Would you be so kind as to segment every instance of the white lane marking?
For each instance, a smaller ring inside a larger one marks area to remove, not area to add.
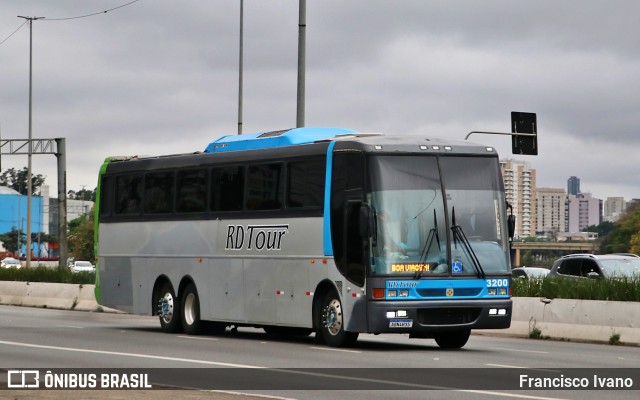
[[[203,392],[221,393],[237,395],[246,396],[252,396],[269,399],[286,400],[299,400],[297,399],[284,397],[269,395],[259,394],[247,392],[228,391],[222,390],[208,390]]]
[[[515,366],[498,364],[483,364],[486,366],[496,367],[503,368],[524,369],[526,369],[536,371],[552,372],[559,373],[562,371],[558,370],[548,369],[536,368],[532,368],[519,366]]]
[[[56,327],[61,328],[67,328],[80,329],[84,329],[84,327],[82,326],[63,325],[56,325]]]
[[[502,348],[492,348],[495,350],[513,351],[516,352],[533,353],[538,354],[549,354],[549,352],[545,351],[524,350],[520,349]]]
[[[176,337],[185,339],[202,340],[216,341],[220,340],[217,338],[213,338],[201,337],[189,336],[179,335]]]
[[[547,397],[528,395],[511,393],[497,392],[490,391],[474,390],[460,390],[458,391],[467,393],[488,394],[503,397],[508,397],[525,399],[542,400],[567,400],[569,399],[559,398]]]
[[[134,353],[117,352],[100,350],[71,348],[64,347],[41,345],[7,341],[0,341],[0,344],[12,345],[15,346],[46,349],[84,353],[89,353],[129,357],[153,359],[160,360],[181,362],[197,364],[212,365],[228,367],[243,368],[255,369],[268,368],[259,366],[242,364],[229,363],[190,359],[184,358],[160,356]]]
[[[507,368],[522,369],[526,369],[527,367],[520,366],[516,366],[497,364],[483,364],[486,366],[496,367],[503,368]]]
[[[470,390],[448,387],[420,384],[415,384],[366,378],[350,377],[329,374],[308,372],[297,370],[286,370],[275,368],[271,370],[292,374],[313,376],[380,384],[380,383],[429,390],[437,389],[444,390],[450,390],[459,392],[470,393],[485,394],[503,397],[507,397],[537,400],[567,400],[567,399],[544,397],[502,392],[479,390]],[[0,344],[22,347],[36,348],[65,351],[84,353],[89,353],[111,355],[132,357],[200,364],[251,369],[264,369],[269,368],[259,366],[218,362],[203,360],[198,360],[182,358],[160,356],[132,353],[117,352],[87,349],[82,349],[43,345],[6,341],[0,341]]]
[[[332,351],[337,352],[356,353],[363,353],[360,351],[343,349],[339,349],[322,347],[308,347],[311,349],[317,350]]]

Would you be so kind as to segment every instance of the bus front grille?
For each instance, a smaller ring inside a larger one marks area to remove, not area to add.
[[[434,308],[432,309],[422,309],[418,310],[418,322],[422,325],[448,325],[467,324],[476,321],[480,315],[482,308]]]

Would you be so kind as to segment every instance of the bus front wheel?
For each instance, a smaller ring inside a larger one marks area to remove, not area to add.
[[[358,337],[358,333],[345,331],[342,305],[338,295],[334,292],[328,292],[324,299],[320,316],[318,331],[324,341],[328,346],[337,347],[351,346],[355,343]]]
[[[466,330],[460,331],[447,332],[439,334],[433,335],[436,342],[441,348],[448,349],[458,349],[463,347],[467,342],[470,336],[470,330]]]
[[[193,283],[189,283],[184,289],[182,297],[182,327],[185,333],[191,335],[195,335],[200,333],[202,329],[202,322],[200,318],[200,313],[199,298],[196,287]]]
[[[169,283],[165,283],[160,290],[157,302],[157,312],[162,330],[167,333],[174,333],[179,332],[181,327],[180,308],[180,303],[174,292],[172,285]]]

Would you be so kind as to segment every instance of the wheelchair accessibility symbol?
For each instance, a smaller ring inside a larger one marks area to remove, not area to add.
[[[463,272],[462,262],[458,261],[454,261],[452,264],[452,273],[458,273],[458,274]]]

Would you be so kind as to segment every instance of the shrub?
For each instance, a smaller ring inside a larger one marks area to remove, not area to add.
[[[514,279],[512,284],[514,297],[534,297],[574,299],[614,301],[627,301],[640,302],[640,278],[606,279],[571,279],[551,277],[546,277],[543,279],[534,279],[528,280],[518,279]]]
[[[95,283],[95,273],[91,272],[72,273],[68,268],[48,267],[33,267],[28,269],[26,268],[17,269],[11,268],[10,269],[0,268],[0,281],[15,281],[38,282],[69,283],[76,284],[91,284]]]

